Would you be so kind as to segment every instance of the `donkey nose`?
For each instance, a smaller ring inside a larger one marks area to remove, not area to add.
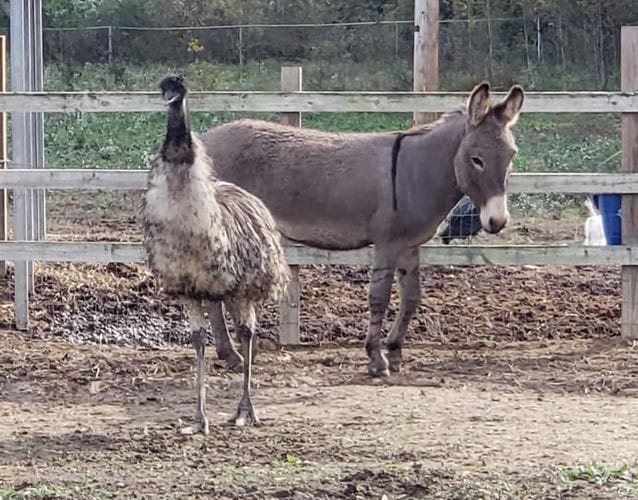
[[[506,218],[499,218],[492,216],[490,216],[488,220],[488,229],[490,233],[497,233],[501,230],[502,230],[505,225],[507,221]]]

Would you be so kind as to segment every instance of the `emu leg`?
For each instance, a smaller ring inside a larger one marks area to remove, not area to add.
[[[229,421],[237,426],[259,425],[260,422],[255,412],[251,397],[251,387],[252,353],[255,338],[256,318],[256,314],[253,306],[243,305],[231,309],[237,329],[238,334],[241,340],[242,352],[244,360],[243,394],[235,414]]]
[[[368,371],[371,376],[389,376],[388,362],[381,350],[382,323],[390,297],[397,256],[387,248],[376,248],[372,270],[369,291],[369,304],[370,314],[369,325],[366,340],[366,350],[369,358]]]
[[[181,429],[182,434],[192,434],[200,432],[206,435],[209,433],[209,425],[205,409],[206,394],[205,377],[206,372],[205,353],[205,347],[207,339],[203,309],[199,301],[192,300],[188,300],[184,302],[187,312],[191,330],[191,340],[196,353],[196,365],[197,369],[196,386],[196,398],[197,396],[195,419],[193,425]]]
[[[397,269],[400,297],[400,305],[399,312],[395,320],[387,339],[388,356],[390,372],[400,372],[402,357],[402,347],[409,324],[417,309],[420,302],[420,290],[419,257],[418,248],[411,248],[404,253],[400,258],[398,262]]]
[[[219,359],[224,360],[229,369],[236,372],[241,372],[243,369],[243,360],[233,345],[229,333],[227,329],[222,307],[222,302],[218,301],[207,301],[206,304],[212,328],[215,341],[216,351]]]

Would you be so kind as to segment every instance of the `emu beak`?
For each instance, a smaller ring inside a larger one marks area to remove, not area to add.
[[[162,94],[162,98],[163,100],[165,105],[167,106],[171,104],[177,100],[180,96],[177,92],[170,90],[164,90]]]

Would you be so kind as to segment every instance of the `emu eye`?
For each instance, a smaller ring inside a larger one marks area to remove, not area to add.
[[[478,170],[482,172],[484,169],[484,165],[482,159],[476,156],[472,156],[470,159],[473,166]]]

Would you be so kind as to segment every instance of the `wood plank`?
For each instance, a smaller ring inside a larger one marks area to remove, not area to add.
[[[302,91],[302,77],[303,79],[302,67],[294,66],[296,67],[282,67],[281,70],[280,80],[281,90],[285,92],[298,92]],[[296,112],[281,113],[281,123],[291,126],[301,127],[301,113]]]
[[[511,177],[507,192],[514,193],[568,193],[573,194],[618,193],[627,193],[638,192],[638,187],[636,174],[612,173],[514,173]]]
[[[68,189],[108,189],[145,190],[147,170],[67,169],[9,169],[0,171],[0,186],[10,189],[29,188]],[[576,194],[599,193],[638,193],[638,173],[543,173],[513,173],[508,190],[511,193],[566,193]]]
[[[193,92],[189,94],[189,111],[194,112],[202,111],[269,112],[402,112],[406,113],[421,112],[447,112],[465,105],[468,92],[429,92],[425,93],[401,92],[230,92]],[[164,112],[163,105],[156,92],[14,92],[0,95],[0,111],[13,112],[27,111],[40,112]],[[526,92],[524,113],[614,113],[638,111],[638,92]],[[504,96],[504,92],[493,92],[495,101]]]
[[[300,268],[296,265],[290,265],[291,278],[286,293],[280,304],[279,337],[279,343],[282,345],[300,345],[300,339]]]
[[[7,190],[0,188],[0,241],[8,241],[8,232],[9,216]],[[6,93],[7,75],[7,37],[3,34],[0,38],[0,92]],[[7,150],[7,120],[6,113],[2,112],[0,115],[0,170],[6,170]],[[0,260],[0,278],[5,278],[7,271],[7,266],[6,262]]]
[[[10,72],[11,78],[10,83],[12,91],[22,92],[28,89],[28,83],[27,79],[29,48],[27,32],[28,19],[27,2],[10,2]],[[29,262],[22,260],[14,263],[14,297],[15,319],[16,328],[20,330],[28,330],[30,280],[32,267]],[[27,145],[29,114],[25,112],[16,112],[11,115],[11,139],[12,159],[14,164],[32,166],[27,151]],[[24,189],[20,189],[13,192],[14,239],[19,240],[31,239],[31,191]],[[4,99],[9,94],[0,94]]]
[[[636,339],[638,336],[638,307],[636,307],[636,303],[638,295],[638,265],[624,265],[621,269],[622,296],[621,303],[621,338],[626,339]]]
[[[420,254],[422,265],[455,266],[499,266],[503,265],[580,266],[605,266],[638,265],[638,246],[619,246],[597,247],[571,246],[537,246],[533,245],[509,246],[462,246],[426,245],[421,247]],[[74,242],[10,241],[0,243],[0,259],[17,262],[27,260],[61,262],[143,262],[144,256],[141,244],[137,243],[102,242]],[[323,265],[348,265],[367,266],[372,261],[373,247],[350,251],[333,251],[317,249],[300,245],[284,245],[287,262],[292,266]]]
[[[281,345],[300,345],[300,295],[299,266],[295,265],[290,265],[290,279],[285,295],[280,303],[279,341]],[[281,91],[293,92],[302,91],[302,67],[281,67]],[[294,112],[281,114],[281,122],[287,125],[301,127],[301,113]]]
[[[632,266],[622,267],[622,326],[621,337],[628,339],[638,339],[638,267]],[[628,93],[638,91],[638,26],[621,28],[621,90]],[[638,173],[638,113],[624,113],[622,117],[622,172]],[[622,196],[622,244],[634,245],[638,244],[638,198],[636,194]]]
[[[414,0],[414,16],[415,26],[413,50],[413,88],[414,92],[435,91],[439,90],[439,0]],[[438,117],[436,113],[413,112],[413,124],[422,124],[434,121]]]
[[[12,169],[0,172],[0,185],[9,189],[30,188],[65,189],[77,189],[144,190],[146,186],[147,169],[133,170],[87,169],[65,169]]]

